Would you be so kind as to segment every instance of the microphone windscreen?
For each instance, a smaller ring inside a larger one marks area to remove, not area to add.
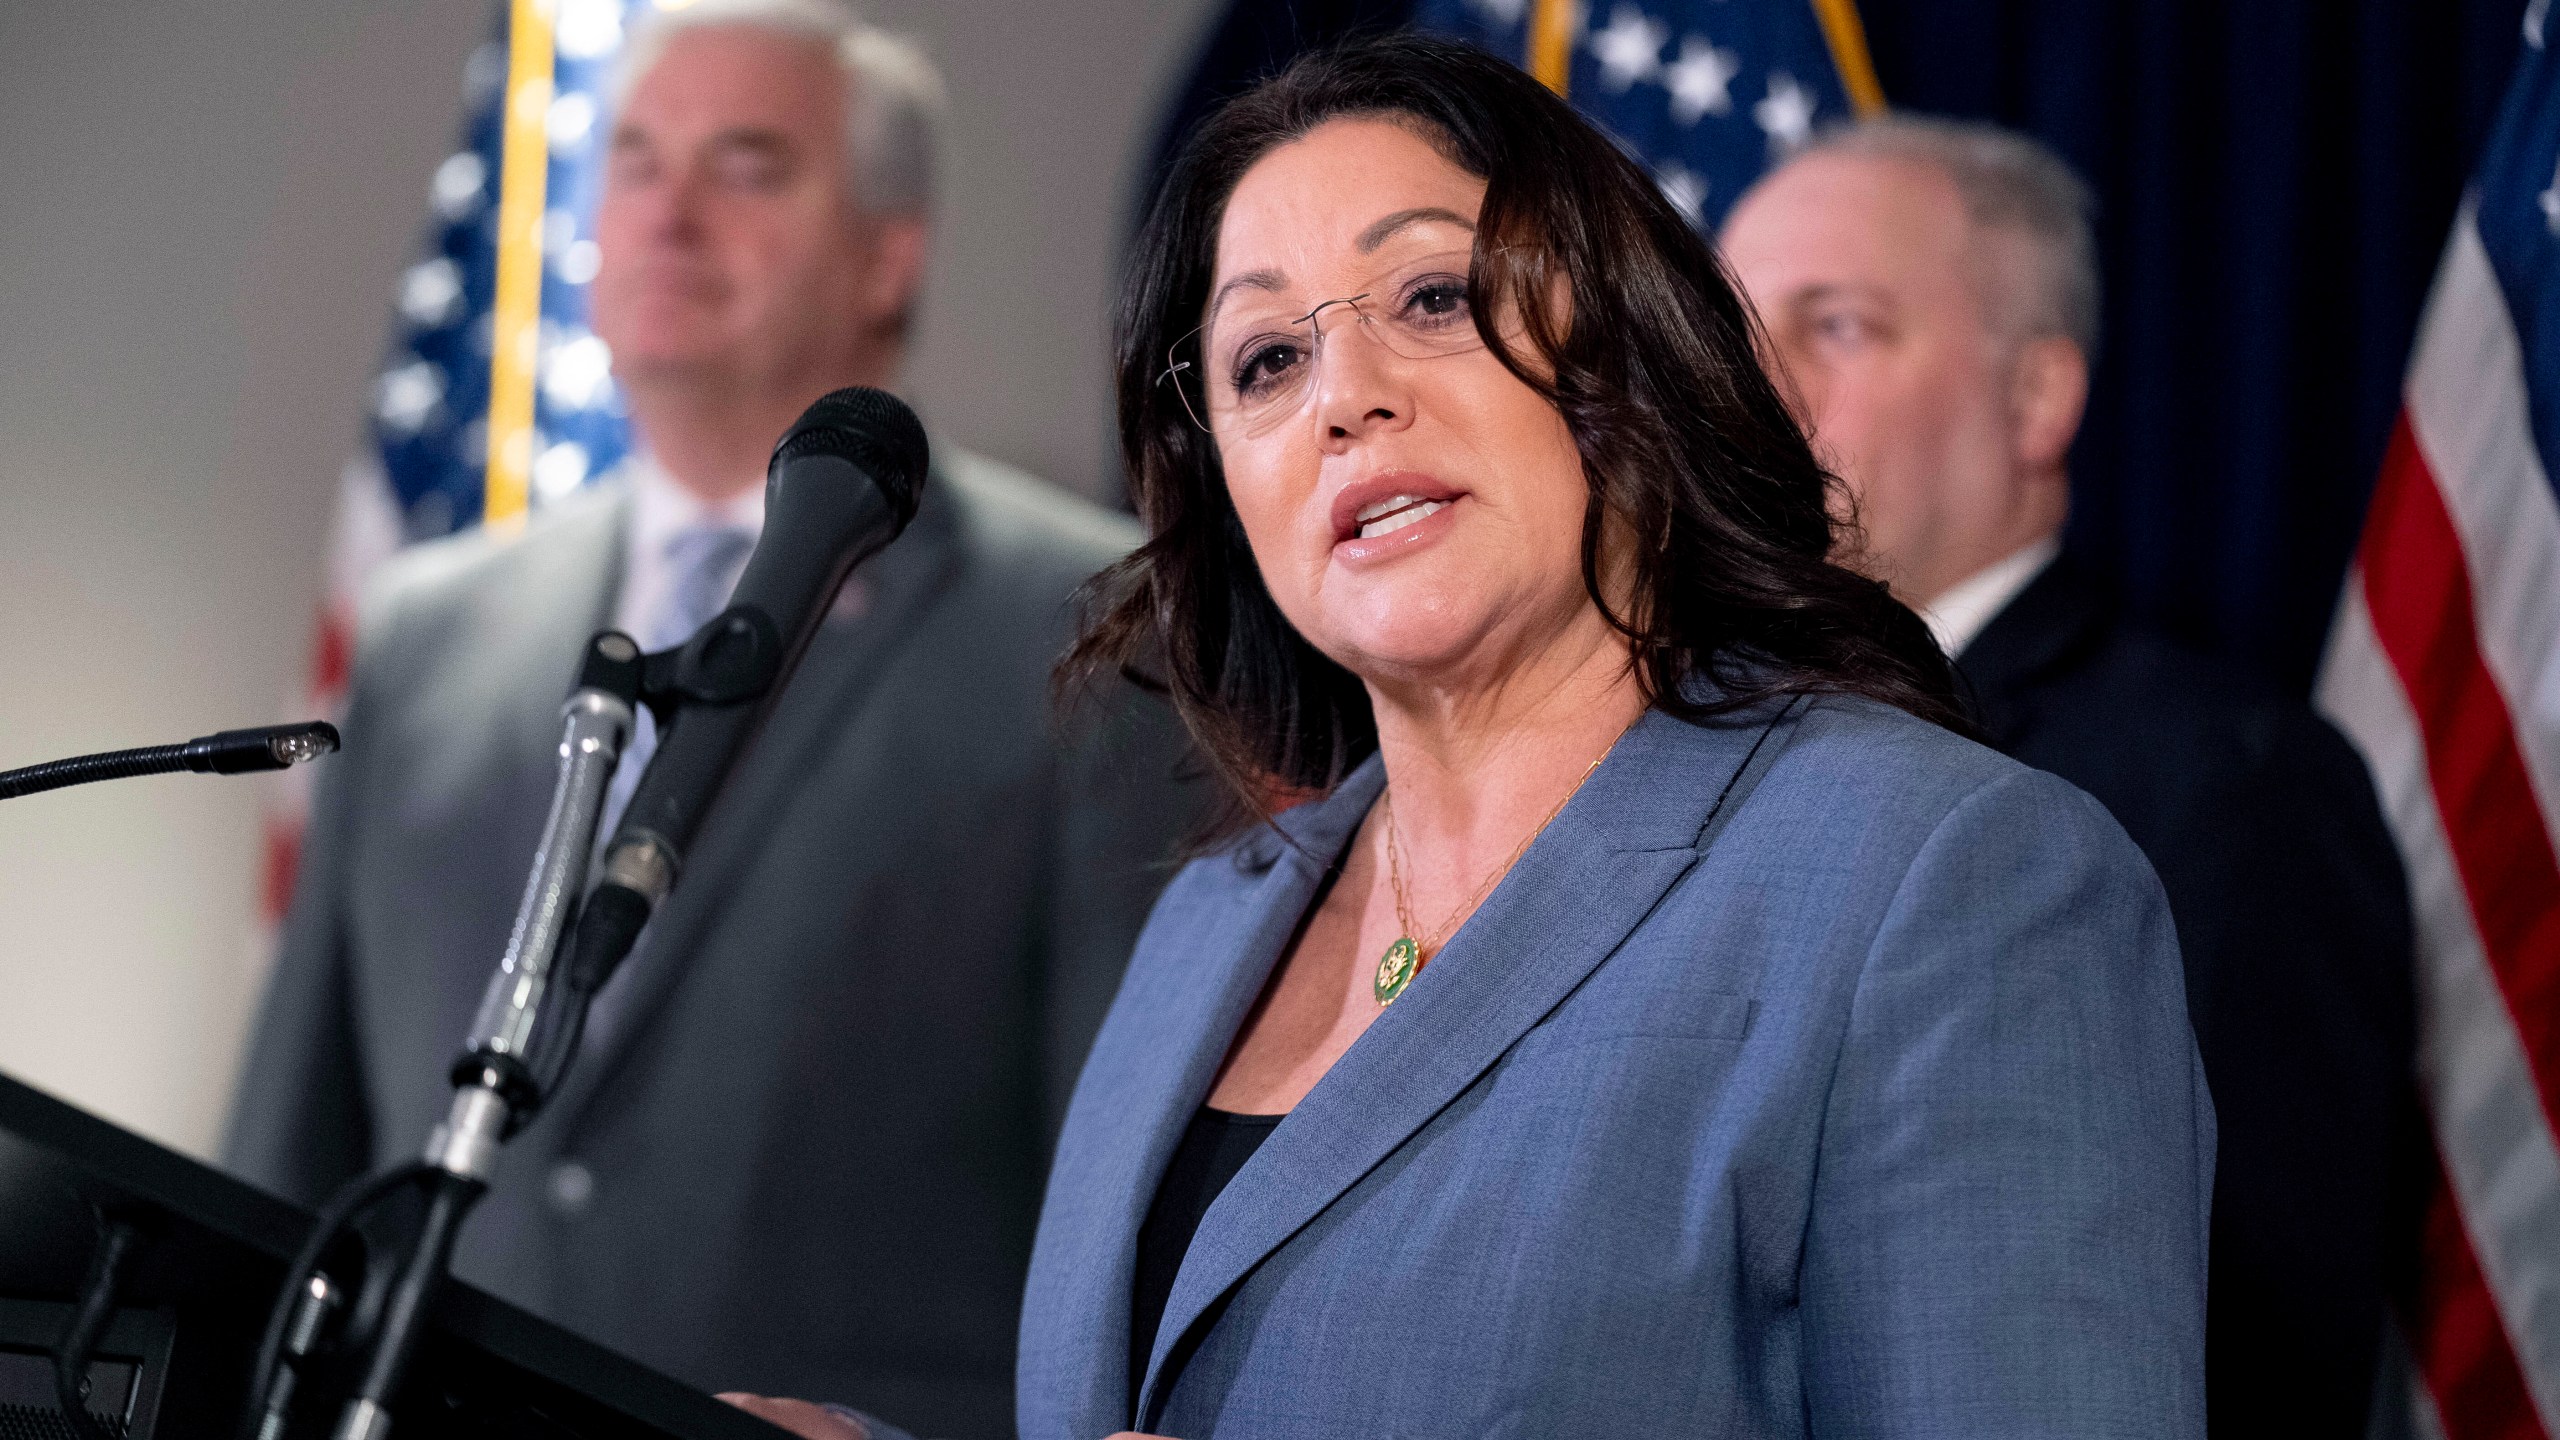
[[[768,471],[777,471],[793,460],[813,455],[832,455],[858,467],[878,484],[902,528],[914,515],[929,466],[929,445],[923,428],[910,407],[893,395],[869,387],[852,387],[831,392],[811,405],[776,445]]]

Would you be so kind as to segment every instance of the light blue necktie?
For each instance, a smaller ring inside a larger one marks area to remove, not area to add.
[[[665,554],[674,581],[652,622],[652,633],[639,638],[652,652],[682,644],[726,604],[746,558],[755,543],[755,536],[743,527],[699,525],[678,532],[666,541]]]
[[[681,645],[724,607],[756,538],[749,530],[733,526],[697,525],[678,532],[667,541],[664,552],[673,581],[639,638],[645,650],[655,652]],[[598,838],[599,847],[608,842],[659,739],[652,716],[643,708],[609,790]]]

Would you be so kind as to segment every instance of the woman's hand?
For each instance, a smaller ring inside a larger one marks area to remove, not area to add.
[[[821,1406],[803,1400],[770,1398],[735,1392],[719,1394],[717,1398],[807,1440],[870,1440],[863,1426]]]

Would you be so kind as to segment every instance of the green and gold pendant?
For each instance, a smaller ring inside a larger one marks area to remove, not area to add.
[[[1399,936],[1387,949],[1378,961],[1373,980],[1373,995],[1381,1006],[1389,1005],[1406,989],[1420,967],[1420,952],[1418,944],[1409,936]]]

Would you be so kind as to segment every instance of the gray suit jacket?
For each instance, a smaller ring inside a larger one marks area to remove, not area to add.
[[[591,1039],[559,1097],[509,1151],[455,1261],[463,1277],[701,1387],[880,1396],[948,1434],[996,1435],[1011,1427],[1015,1321],[1047,1156],[1077,1069],[1192,810],[1174,720],[1159,702],[1126,691],[1062,728],[1049,703],[1049,667],[1070,637],[1069,591],[1138,538],[1125,520],[986,461],[945,455],[905,536],[864,567],[707,824],[679,886],[606,996],[616,1022]],[[240,1092],[227,1158],[248,1178],[309,1203],[366,1168],[415,1151],[446,1104],[448,1069],[503,946],[551,792],[561,703],[586,637],[612,613],[628,498],[611,487],[546,514],[518,539],[462,538],[404,556],[368,604],[342,755],[326,763],[281,955]]]
[[[1323,799],[1184,871],[1159,902],[1083,1076],[1059,1146],[1024,1308],[1019,1424],[1023,1440],[1087,1440],[1130,1425],[1192,1440],[1376,1437],[2202,1437],[2206,1235],[2214,1135],[2168,910],[2150,868],[2102,807],[2062,782],[1874,703],[1832,700],[1771,734],[1788,742],[1709,846],[1700,841],[1763,724],[1642,719],[1433,963],[1284,1120],[1207,1212],[1182,1264],[1139,1396],[1127,1378],[1134,1244],[1168,1159],[1268,976],[1383,783],[1375,760]]]

